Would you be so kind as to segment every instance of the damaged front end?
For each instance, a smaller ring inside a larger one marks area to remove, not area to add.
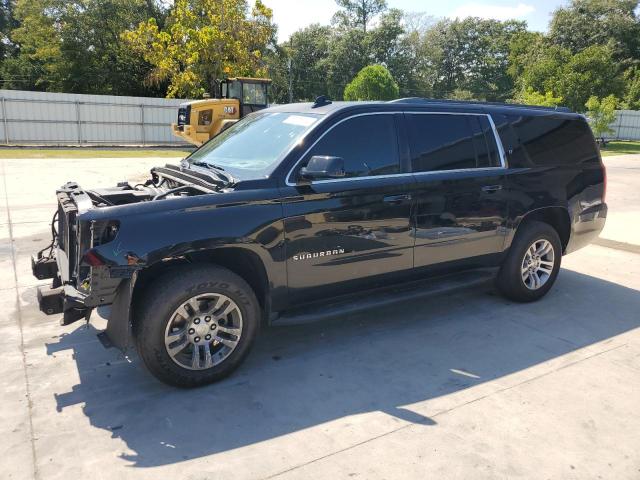
[[[111,311],[106,333],[110,343],[122,349],[126,349],[129,336],[129,311],[133,286],[136,278],[136,272],[145,266],[145,262],[120,244],[114,245],[122,227],[119,217],[135,204],[217,192],[232,184],[225,176],[192,169],[184,165],[153,168],[149,181],[133,186],[125,182],[113,188],[86,190],[71,181],[56,191],[58,207],[51,224],[52,242],[32,258],[32,273],[39,280],[52,279],[51,287],[39,287],[37,296],[40,310],[49,315],[62,314],[61,324],[66,325],[82,319],[89,320],[92,310],[98,307],[110,305]],[[96,219],[94,213],[98,208],[109,212],[108,219]]]

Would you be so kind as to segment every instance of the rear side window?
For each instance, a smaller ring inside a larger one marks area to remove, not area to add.
[[[300,166],[304,166],[313,155],[323,155],[340,157],[344,160],[346,177],[356,177],[395,174],[400,172],[397,139],[394,116],[390,114],[380,114],[376,115],[368,115],[351,118],[339,124],[332,129],[312,148]]]
[[[412,171],[419,172],[495,167],[500,165],[499,152],[490,123],[485,116],[471,115],[427,114],[407,114],[406,118],[411,152]]]
[[[516,133],[527,152],[531,163],[535,165],[563,165],[579,163],[587,161],[599,161],[592,134],[586,121],[552,115],[543,115],[541,116],[519,117],[512,117],[512,124]]]

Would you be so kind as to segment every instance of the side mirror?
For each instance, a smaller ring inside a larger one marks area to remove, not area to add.
[[[313,156],[309,161],[307,166],[302,168],[299,173],[299,183],[309,183],[314,180],[345,178],[344,160],[340,157],[328,156]]]

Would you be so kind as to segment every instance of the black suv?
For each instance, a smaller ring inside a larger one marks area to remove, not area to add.
[[[63,325],[88,316],[98,306],[109,320],[102,340],[125,350],[133,343],[150,371],[164,382],[180,386],[196,386],[219,380],[233,371],[246,357],[262,322],[276,325],[307,321],[493,279],[502,294],[518,302],[536,301],[547,293],[557,278],[562,256],[584,246],[602,231],[607,211],[605,201],[606,177],[600,154],[585,118],[563,109],[408,99],[386,102],[332,103],[321,98],[315,103],[276,106],[250,115],[206,143],[178,165],[153,168],[147,183],[132,186],[125,182],[113,188],[86,190],[71,182],[57,191],[58,209],[52,222],[53,244],[33,258],[33,272],[39,278],[53,278],[53,287],[39,290],[40,309],[49,314],[63,313]]]

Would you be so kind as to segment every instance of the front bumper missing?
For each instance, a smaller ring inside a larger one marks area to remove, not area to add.
[[[82,294],[71,287],[67,286],[54,288],[52,287],[39,287],[37,290],[37,298],[39,309],[44,313],[48,315],[54,315],[62,313],[61,325],[67,325],[82,319],[89,320],[91,313],[93,309],[85,306],[82,301]]]
[[[38,308],[47,315],[55,315],[62,314],[61,325],[67,325],[82,319],[89,320],[94,308],[111,305],[111,311],[105,332],[112,345],[125,350],[131,339],[130,312],[133,285],[136,277],[137,266],[125,265],[116,265],[92,267],[81,264],[81,252],[93,246],[87,225],[81,226],[77,219],[78,215],[90,209],[93,205],[90,196],[75,183],[68,183],[57,191],[58,208],[56,229],[56,216],[52,225],[53,237],[48,255],[39,254],[32,259],[32,274],[40,280],[53,279],[52,285],[39,287],[37,293]]]
[[[37,297],[39,308],[42,312],[48,315],[54,315],[62,313],[61,325],[68,325],[82,319],[89,320],[93,309],[85,304],[87,296],[69,285],[57,288],[47,287],[39,287],[37,291]],[[109,340],[110,345],[114,346],[124,351],[128,350],[131,338],[131,304],[135,275],[134,278],[123,280],[116,290],[112,303],[105,333]]]

